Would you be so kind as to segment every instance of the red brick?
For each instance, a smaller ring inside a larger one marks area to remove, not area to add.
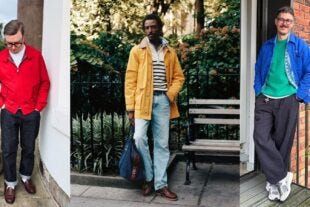
[[[305,144],[303,143],[304,144],[300,144],[299,149],[299,153],[300,157],[302,155],[304,155],[305,151]]]
[[[300,110],[304,110],[303,111],[305,110],[305,105],[304,104],[300,104]]]
[[[297,24],[296,23],[293,29],[295,31],[304,31],[305,26]]]
[[[309,7],[303,4],[302,3],[299,7],[301,11],[306,12],[304,13],[309,13],[310,11]]]
[[[306,121],[305,117],[299,117],[299,124],[305,126],[305,119]],[[300,32],[300,35],[304,33],[305,32]]]
[[[295,1],[293,5],[294,13],[297,9],[298,11],[300,7],[300,3],[298,3],[298,1]]]
[[[310,32],[310,25],[309,27],[305,27],[303,31],[304,32],[309,34]]]
[[[309,40],[310,36],[309,34],[305,33],[301,32],[303,33],[300,33],[299,37],[305,40]]]
[[[304,176],[299,176],[299,183],[297,184],[302,185],[306,184],[305,183],[305,179]]]
[[[300,126],[299,131],[299,140],[300,138],[300,137],[304,137],[305,135],[305,125],[301,125],[303,126]]]
[[[295,10],[294,13],[295,18],[297,19],[301,18],[304,19],[304,15],[305,17],[304,12],[299,11],[301,10]]]
[[[296,1],[297,2],[303,4],[305,3],[305,0],[295,0],[294,3],[294,5]]]

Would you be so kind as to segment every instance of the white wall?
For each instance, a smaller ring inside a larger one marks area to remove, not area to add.
[[[249,1],[241,1],[241,61],[240,94],[240,137],[240,141],[242,145],[240,156],[241,161],[246,163],[247,171],[251,171],[254,170],[254,143],[253,139],[254,121],[254,114],[255,96],[253,87],[254,79],[254,67],[256,59],[256,55],[257,23],[257,0],[251,0]]]
[[[69,196],[70,194],[70,29],[69,23],[70,17],[70,1],[54,0],[45,0],[44,3],[43,19],[42,52],[46,62],[51,82],[51,88],[49,98],[48,105],[42,115],[42,123],[39,136],[40,138],[39,145],[42,160],[50,174],[64,192]]]

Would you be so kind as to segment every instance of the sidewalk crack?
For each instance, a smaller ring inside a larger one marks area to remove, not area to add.
[[[201,204],[202,196],[205,191],[205,189],[207,186],[209,179],[211,175],[212,169],[213,171],[214,165],[215,163],[213,162],[210,167],[209,171],[207,173],[205,181],[200,192],[198,202],[198,206]]]

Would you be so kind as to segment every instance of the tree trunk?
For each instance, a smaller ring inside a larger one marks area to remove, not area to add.
[[[163,1],[165,0],[153,0],[153,13],[160,15],[165,15],[167,12],[171,4],[173,4],[175,0]],[[159,13],[159,11],[160,7],[161,9]]]
[[[196,0],[195,3],[195,10],[197,26],[196,29],[196,35],[199,36],[201,31],[204,27],[204,17],[205,19],[204,10],[204,0]]]
[[[25,39],[26,43],[40,50],[41,50],[42,44],[42,38],[43,16],[43,1],[41,0],[18,0],[18,9],[17,16],[18,20],[23,22],[25,27]]]

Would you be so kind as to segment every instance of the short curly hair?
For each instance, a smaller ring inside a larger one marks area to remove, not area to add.
[[[144,32],[145,21],[148,20],[156,20],[157,23],[160,31],[162,31],[163,25],[163,23],[159,16],[157,14],[151,13],[153,14],[149,14],[145,16],[142,22],[142,29]]]
[[[276,13],[276,17],[278,17],[280,13],[288,13],[292,15],[294,18],[294,12],[293,8],[292,8],[288,6],[284,6],[284,7],[279,8]]]

